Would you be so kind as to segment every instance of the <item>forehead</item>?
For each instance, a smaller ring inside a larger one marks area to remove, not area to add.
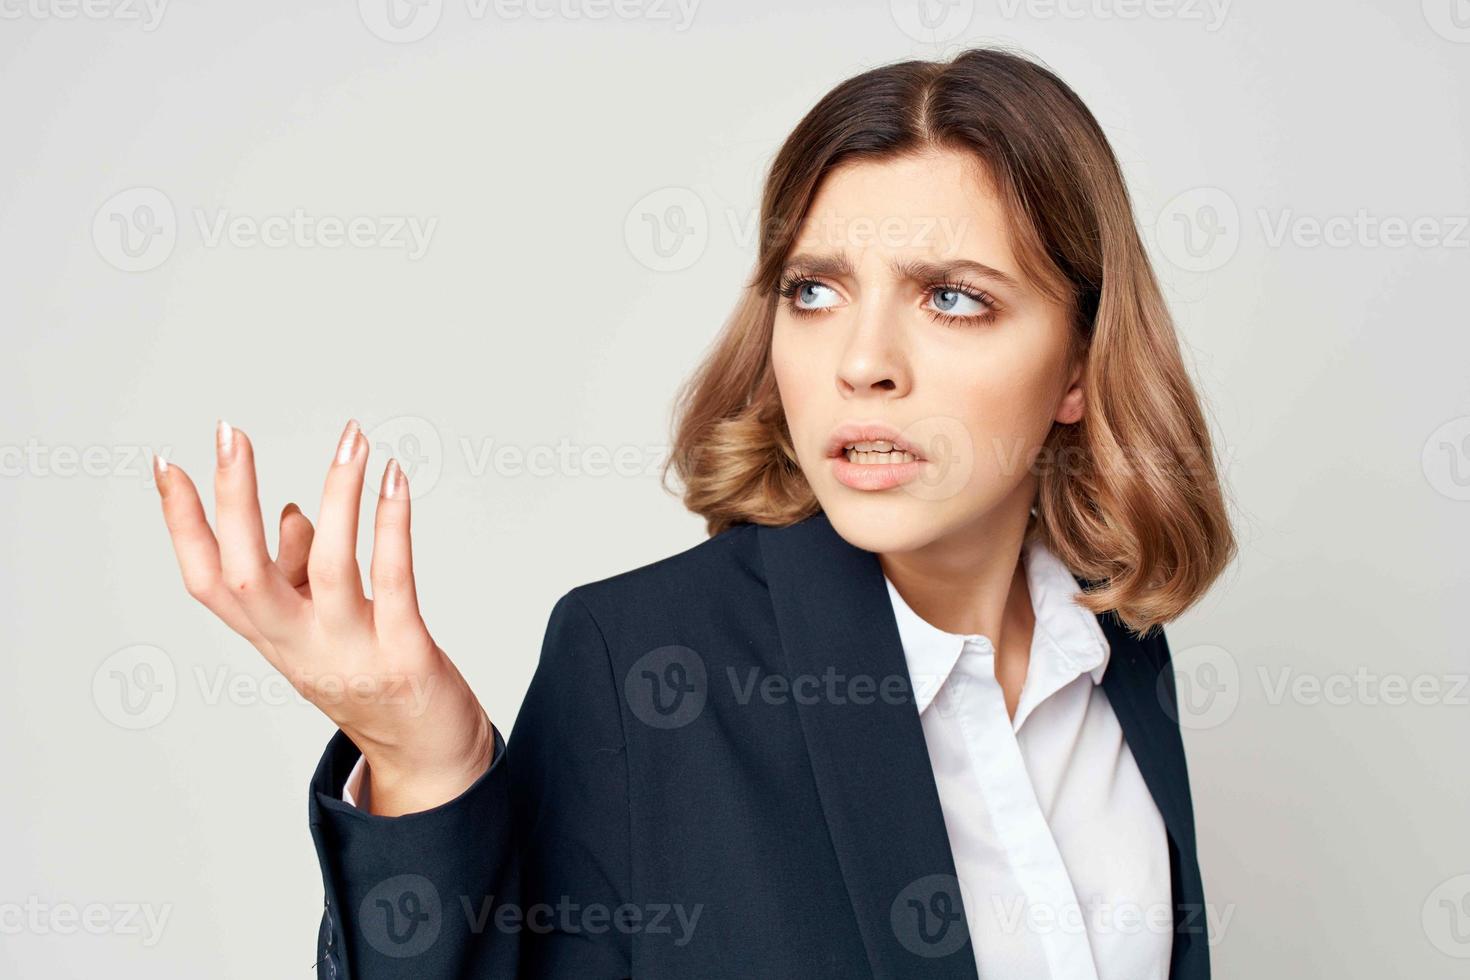
[[[983,162],[972,155],[948,150],[934,150],[915,155],[844,163],[825,175],[798,231],[792,252],[844,252],[860,270],[885,268],[887,258],[972,259],[1020,278],[1003,203]]]

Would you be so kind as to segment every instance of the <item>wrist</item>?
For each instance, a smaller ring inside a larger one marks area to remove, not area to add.
[[[375,815],[396,816],[428,810],[457,798],[487,771],[493,760],[495,745],[495,729],[483,710],[477,710],[476,719],[464,747],[451,752],[437,754],[429,760],[408,760],[389,754],[374,754],[367,757],[362,789],[367,801],[366,810]]]

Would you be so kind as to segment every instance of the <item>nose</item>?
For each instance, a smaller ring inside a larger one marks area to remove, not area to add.
[[[867,310],[860,310],[851,323],[851,332],[839,361],[835,381],[839,394],[848,398],[874,394],[887,398],[899,397],[909,390],[911,379],[896,318],[876,305]]]

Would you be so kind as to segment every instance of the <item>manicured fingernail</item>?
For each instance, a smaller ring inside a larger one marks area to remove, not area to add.
[[[166,494],[166,479],[168,472],[168,463],[166,459],[163,455],[155,453],[153,456],[153,464],[155,476],[155,484],[161,496]]]
[[[356,448],[357,438],[360,428],[358,421],[354,419],[350,419],[345,428],[340,440],[336,455],[336,463],[345,464],[351,460]]]
[[[404,480],[400,467],[395,459],[390,458],[385,468],[382,486],[382,493],[384,497],[395,498],[401,496],[403,490]]]
[[[227,421],[219,418],[217,428],[217,454],[219,466],[224,466],[232,460],[235,448],[234,430]]]
[[[301,513],[299,506],[294,502],[290,502],[282,509],[281,518],[283,521],[290,513]]]

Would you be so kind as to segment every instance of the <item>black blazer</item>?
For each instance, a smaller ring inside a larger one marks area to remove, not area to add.
[[[312,781],[309,819],[325,883],[326,903],[319,939],[319,978],[514,978],[733,980],[977,977],[949,844],[901,644],[877,555],[848,544],[820,513],[783,529],[743,523],[665,560],[570,590],[553,607],[537,667],[507,746],[498,741],[490,770],[460,797],[433,810],[394,818],[374,817],[340,801],[341,790],[359,751],[340,731],[330,742]],[[1103,685],[1168,831],[1175,908],[1171,980],[1207,980],[1208,946],[1191,802],[1168,647],[1161,631],[1142,641],[1109,614],[1100,618],[1112,649]]]

